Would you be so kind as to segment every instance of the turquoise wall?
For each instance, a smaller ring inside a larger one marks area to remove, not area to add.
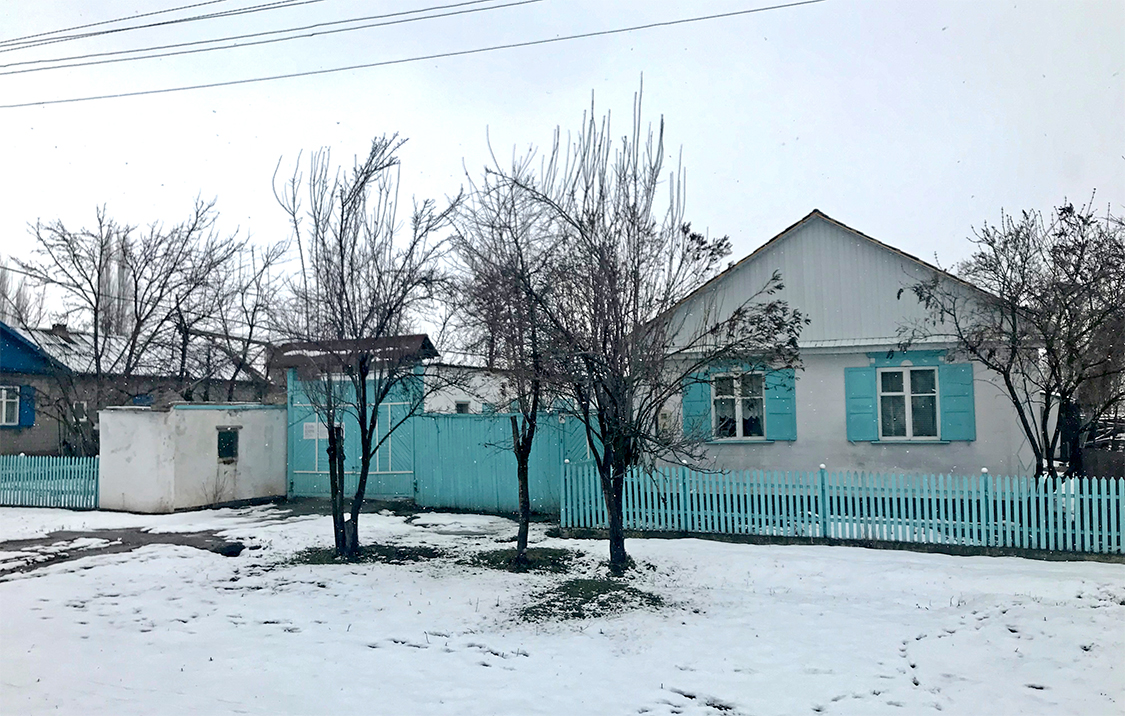
[[[421,413],[407,418],[376,453],[365,496],[373,498],[410,498],[423,507],[444,507],[486,512],[509,513],[518,511],[518,485],[509,414],[468,415]],[[588,459],[585,433],[580,421],[556,412],[541,414],[529,464],[529,490],[533,512],[559,514],[561,471],[565,460],[576,464]],[[319,422],[300,382],[291,373],[289,383],[289,496],[329,496],[326,428],[317,429]],[[357,485],[360,460],[358,422],[352,415],[343,419],[345,460],[345,493],[353,496]],[[400,399],[380,406],[379,431],[406,416],[411,401]]]

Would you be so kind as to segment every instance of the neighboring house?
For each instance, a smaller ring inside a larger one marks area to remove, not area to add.
[[[854,470],[968,474],[985,468],[996,474],[1028,474],[1035,464],[1008,397],[980,363],[950,361],[949,345],[931,342],[914,345],[907,353],[897,350],[897,331],[904,323],[924,316],[924,310],[905,288],[942,272],[936,267],[844,225],[815,210],[690,295],[676,310],[689,330],[695,316],[727,314],[761,289],[775,269],[781,272],[785,288],[776,295],[812,319],[800,336],[801,370],[750,372],[739,366],[712,366],[697,383],[686,384],[681,407],[684,428],[708,434],[707,455],[714,467],[738,469],[807,470],[824,463],[831,470]],[[943,273],[964,287],[968,299],[980,294],[979,290]]]
[[[57,436],[36,425],[36,392],[47,382],[55,367],[51,358],[37,346],[7,324],[0,322],[0,454],[10,454],[24,452],[39,454],[50,451],[57,443]]]
[[[281,387],[272,387],[263,374],[252,366],[243,366],[235,377],[232,360],[217,344],[198,338],[190,345],[190,368],[178,376],[175,346],[148,347],[143,360],[126,376],[110,365],[102,368],[100,391],[94,365],[92,341],[88,333],[68,330],[62,323],[49,328],[24,330],[0,323],[0,454],[64,455],[97,453],[99,409],[121,405],[164,405],[185,400],[185,391],[195,401],[209,402],[228,398],[228,388],[234,386],[232,401],[258,401],[283,396]]]

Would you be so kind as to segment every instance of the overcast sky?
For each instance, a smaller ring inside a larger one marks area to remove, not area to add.
[[[0,109],[0,253],[28,256],[28,223],[60,219],[75,228],[93,222],[95,208],[104,203],[113,217],[132,224],[183,219],[196,195],[218,199],[222,226],[267,241],[287,236],[285,217],[272,196],[271,177],[280,158],[290,170],[299,153],[324,146],[348,164],[378,134],[397,132],[410,139],[401,154],[405,194],[439,198],[457,193],[466,169],[477,175],[488,161],[488,139],[499,156],[550,143],[555,126],[573,131],[594,97],[598,112],[611,111],[618,134],[627,131],[632,101],[643,72],[646,120],[664,119],[671,166],[681,154],[687,173],[687,215],[696,227],[732,237],[736,260],[814,208],[903,250],[948,264],[966,256],[972,226],[999,219],[1000,210],[1047,209],[1065,199],[1084,202],[1096,188],[1098,204],[1122,212],[1125,191],[1125,2],[867,2],[828,0],[820,3],[587,39],[251,84],[112,99]],[[271,11],[109,34],[18,50],[0,44],[0,106],[213,83],[403,59],[762,7],[772,3],[725,0],[711,2],[544,0],[467,14],[238,49],[19,74],[3,74],[45,65],[13,63],[197,41],[444,5],[453,0],[323,0]],[[0,41],[135,15],[202,0],[0,0]],[[225,0],[186,10],[79,30],[91,32],[264,4],[268,0]],[[463,10],[507,4],[510,0],[463,4]]]

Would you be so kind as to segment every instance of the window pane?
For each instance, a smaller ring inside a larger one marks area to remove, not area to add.
[[[18,423],[18,402],[6,401],[2,404],[4,409],[3,420],[3,424],[14,424]]]
[[[744,374],[741,378],[741,395],[745,397],[760,397],[763,393],[764,376],[761,374]]]
[[[729,376],[725,377],[717,377],[714,382],[716,396],[734,396],[734,378]]]
[[[232,460],[237,459],[238,453],[238,430],[220,430],[218,433],[218,458],[221,460]]]
[[[906,437],[905,396],[881,396],[881,425],[883,437]]]
[[[763,399],[742,399],[742,437],[760,437],[764,436],[763,406]]]
[[[910,374],[911,393],[915,395],[922,394],[932,394],[936,393],[935,370],[912,370]]]
[[[915,396],[911,398],[913,437],[937,437],[936,398],[932,395],[926,396]]]
[[[715,399],[715,433],[717,438],[736,437],[735,410],[735,401],[732,399]]]
[[[884,372],[880,374],[881,382],[881,392],[888,393],[902,393],[904,385],[902,371],[894,371],[892,372]]]

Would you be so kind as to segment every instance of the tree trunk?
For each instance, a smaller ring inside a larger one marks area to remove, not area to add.
[[[514,558],[515,562],[526,562],[526,553],[528,541],[530,518],[530,505],[528,479],[528,467],[531,444],[531,440],[521,440],[517,415],[510,416],[513,442],[513,449],[517,462],[517,473],[519,496],[519,526],[517,538],[516,554]]]
[[[347,546],[344,521],[343,486],[344,479],[343,466],[343,446],[339,444],[339,438],[334,434],[336,430],[330,429],[329,434],[327,451],[329,463],[329,471],[334,538],[336,553],[338,557],[347,557]]]
[[[626,551],[623,518],[623,487],[626,469],[614,467],[608,480],[602,475],[603,494],[607,509],[610,554],[609,569],[614,576],[621,576],[628,569],[632,562]]]

